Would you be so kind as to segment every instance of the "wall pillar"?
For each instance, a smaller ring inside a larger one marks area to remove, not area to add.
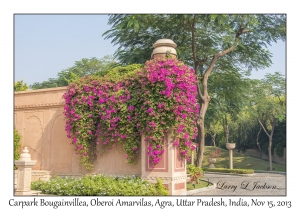
[[[158,178],[162,180],[163,184],[169,191],[170,195],[187,195],[186,186],[187,177],[186,172],[186,161],[180,158],[178,148],[173,146],[173,141],[170,135],[165,139],[164,144],[164,152],[161,159],[154,167],[149,164],[148,147],[148,142],[145,141],[145,137],[143,134],[142,139],[142,151],[141,156],[142,163],[141,176],[142,178],[151,182],[155,184]],[[177,58],[177,53],[175,49],[177,45],[170,39],[158,39],[153,45],[154,49],[151,56],[152,59],[156,57],[166,57]]]
[[[28,150],[27,147],[24,147],[23,153],[20,155],[20,159],[15,161],[14,161],[16,166],[18,167],[17,184],[15,192],[15,195],[31,195],[32,193],[30,186],[31,188],[31,176],[32,168],[36,163],[38,161],[34,160],[31,160],[31,155],[30,155]]]
[[[187,195],[186,186],[187,177],[186,172],[186,161],[179,157],[179,152],[178,148],[173,146],[173,144],[171,136],[168,136],[164,143],[165,150],[160,161],[154,166],[149,165],[148,147],[148,143],[145,139],[145,137],[143,134],[141,143],[142,147],[142,170],[141,175],[142,179],[148,180],[149,182],[156,183],[158,178],[162,180],[163,184],[169,191],[171,195]]]

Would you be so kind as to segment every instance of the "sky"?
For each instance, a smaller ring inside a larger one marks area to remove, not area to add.
[[[57,73],[74,65],[75,61],[79,61],[83,58],[90,58],[92,57],[101,58],[106,55],[113,55],[118,46],[114,46],[111,42],[111,39],[106,39],[101,35],[112,27],[108,23],[108,15],[41,15],[18,14],[20,15],[14,15],[14,50],[15,54],[14,67],[14,77],[15,81],[22,80],[31,86],[34,82],[40,82],[57,77]],[[269,48],[273,55],[273,65],[266,69],[252,72],[251,78],[262,79],[266,73],[271,73],[278,71],[285,75],[286,69],[286,42],[279,41],[278,43],[274,43]]]

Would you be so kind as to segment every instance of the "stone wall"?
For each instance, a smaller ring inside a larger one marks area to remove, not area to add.
[[[65,129],[64,104],[63,95],[67,89],[64,87],[61,88],[53,88],[37,90],[15,92],[14,99],[14,124],[21,136],[21,145],[20,153],[24,146],[27,146],[32,160],[37,160],[37,162],[33,168],[34,171],[38,170],[43,171],[51,171],[51,175],[65,175],[76,176],[91,173],[95,173],[119,175],[141,175],[141,165],[140,161],[135,165],[125,163],[125,153],[121,145],[118,145],[113,149],[109,151],[104,155],[98,156],[94,162],[95,168],[88,172],[84,167],[79,164],[79,157],[75,154],[74,145],[71,145],[71,140],[67,138]]]

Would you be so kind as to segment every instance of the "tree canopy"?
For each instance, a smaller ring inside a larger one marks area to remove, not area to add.
[[[177,45],[178,58],[194,68],[198,75],[198,97],[201,108],[197,122],[199,129],[198,141],[199,143],[199,148],[197,156],[197,165],[201,166],[203,158],[204,146],[204,121],[206,112],[211,99],[208,87],[208,79],[211,74],[216,71],[224,72],[249,72],[268,67],[272,64],[271,59],[272,55],[266,47],[279,40],[285,40],[286,36],[286,16],[281,14],[255,14],[251,15],[245,14],[207,14],[180,14],[182,15],[152,14],[142,15],[137,14],[123,15],[119,14],[110,16],[108,24],[113,27],[102,35],[107,39],[111,38],[113,44],[120,46],[114,55],[122,64],[139,63],[143,63],[150,58],[152,50],[152,45],[157,39],[166,38],[172,39]]]
[[[37,89],[48,88],[59,87],[68,86],[69,83],[80,78],[84,76],[91,75],[102,75],[106,73],[109,69],[117,65],[117,63],[113,58],[112,56],[104,56],[103,58],[99,59],[94,57],[92,58],[84,58],[79,61],[75,61],[75,63],[72,67],[65,69],[61,71],[57,74],[57,78],[49,78],[48,81],[44,81],[40,83],[38,82],[33,83],[30,87],[32,89]]]
[[[26,83],[22,80],[15,82],[14,85],[14,91],[24,91],[28,90],[28,86],[27,83]]]
[[[163,38],[170,38],[178,45],[177,50],[180,60],[193,66],[200,67],[195,69],[203,73],[209,64],[212,56],[230,47],[234,44],[235,48],[231,55],[225,58],[217,65],[224,67],[228,66],[242,67],[247,66],[247,69],[256,69],[263,68],[271,64],[271,53],[265,48],[270,44],[279,40],[285,40],[286,33],[285,30],[285,15],[207,15],[203,14],[175,15],[141,15],[137,14],[127,15],[118,14],[110,16],[108,23],[113,26],[102,35],[107,39],[112,39],[112,44],[120,46],[115,54],[121,63],[127,64],[132,63],[143,63],[149,59],[153,49],[152,44],[157,40]]]

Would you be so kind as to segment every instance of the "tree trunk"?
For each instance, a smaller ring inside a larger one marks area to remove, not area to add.
[[[225,133],[226,139],[226,143],[229,143],[228,138],[229,140],[229,133],[228,124],[226,124],[225,127]]]
[[[272,136],[269,136],[269,145],[268,149],[269,157],[269,171],[272,171],[273,167],[272,169],[272,149],[271,151],[272,147]]]
[[[258,121],[260,124],[262,128],[265,132],[267,135],[269,139],[269,145],[268,149],[269,157],[269,170],[272,171],[272,149],[271,151],[272,147],[272,140],[273,134],[275,129],[276,121],[275,117],[273,115],[272,122],[272,130],[270,134],[267,131],[260,120],[258,118]]]
[[[260,145],[258,139],[259,141],[259,136],[262,129],[261,125],[260,128],[260,129],[257,135],[257,140],[256,138],[257,145],[259,149],[260,155],[260,160],[262,157],[262,153]]]
[[[260,155],[260,159],[262,159],[262,152],[259,142],[257,144],[259,149]]]
[[[215,143],[216,135],[217,134],[209,134],[211,135],[211,139],[214,147],[216,147],[216,141]]]
[[[199,100],[200,108],[200,112],[199,116],[197,120],[199,149],[197,155],[197,166],[200,167],[202,166],[203,157],[205,141],[204,124],[204,119],[210,99],[208,92],[208,78],[212,71],[218,59],[233,51],[237,44],[240,36],[245,33],[250,32],[246,30],[241,25],[236,33],[235,39],[232,45],[228,48],[214,55],[213,56],[208,67],[203,75],[202,82],[198,82],[198,94]],[[194,68],[197,73],[200,64],[204,64],[209,59],[208,57],[198,61],[196,54],[196,44],[194,27],[196,23],[197,15],[194,15],[193,20],[187,19],[189,25],[191,30],[192,40],[192,52],[193,54]],[[200,85],[203,87],[201,92]],[[202,74],[201,75],[202,78]]]
[[[198,131],[198,135],[199,137],[198,142],[199,140],[198,145],[199,149],[197,155],[197,166],[201,168],[202,167],[203,157],[205,143],[204,120],[208,105],[208,100],[203,102],[201,108],[198,120],[197,119]]]

